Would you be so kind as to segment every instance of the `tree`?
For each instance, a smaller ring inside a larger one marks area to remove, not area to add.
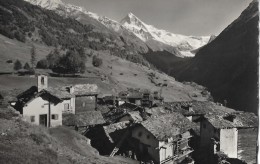
[[[16,70],[16,71],[22,68],[22,65],[20,61],[18,60],[16,60],[14,64],[14,70]]]
[[[92,59],[92,62],[93,66],[97,67],[101,66],[103,62],[101,58],[98,58],[95,54]]]
[[[60,58],[58,64],[54,66],[53,71],[59,73],[84,73],[86,68],[85,65],[85,61],[77,51],[73,50],[69,50],[66,54],[61,57]]]
[[[48,61],[45,59],[41,59],[43,60],[38,61],[36,67],[36,68],[43,69],[47,69],[48,67]]]
[[[48,67],[51,69],[54,68],[55,65],[57,65],[60,59],[60,53],[58,49],[56,47],[53,52],[52,50],[47,56],[46,59],[48,63]]]
[[[26,62],[23,68],[27,70],[30,70],[30,67],[28,63]]]
[[[34,69],[36,64],[36,50],[34,45],[32,45],[31,52],[31,63],[32,69]]]

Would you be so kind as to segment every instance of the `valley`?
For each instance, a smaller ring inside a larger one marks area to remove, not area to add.
[[[132,164],[139,163],[152,164],[171,163],[190,164],[194,163],[233,164],[256,163],[256,149],[258,121],[258,48],[258,27],[259,15],[258,2],[253,0],[240,16],[235,20],[218,35],[198,36],[178,34],[149,25],[130,12],[119,21],[88,11],[83,7],[67,3],[60,0],[0,0],[0,163],[61,163]]]

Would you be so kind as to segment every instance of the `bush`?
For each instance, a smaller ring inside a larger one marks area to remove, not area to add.
[[[49,67],[48,62],[46,59],[41,59],[43,60],[38,61],[36,67],[36,68],[43,69],[47,69]]]
[[[102,65],[103,61],[100,57],[99,59],[95,54],[92,59],[93,59],[92,62],[93,66],[98,67]]]
[[[24,69],[18,70],[18,74],[22,76],[27,75],[34,75],[35,74],[35,70],[31,68],[27,70]]]
[[[6,63],[12,64],[14,62],[11,60],[7,60]]]
[[[27,63],[26,62],[23,68],[27,70],[30,70],[30,65]]]
[[[22,68],[22,65],[20,61],[18,60],[16,60],[14,64],[14,70],[18,70]]]

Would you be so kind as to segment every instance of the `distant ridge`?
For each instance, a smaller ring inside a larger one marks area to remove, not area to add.
[[[99,22],[108,28],[118,33],[127,39],[133,39],[144,47],[146,47],[142,44],[146,44],[154,51],[163,51],[165,50],[177,56],[182,57],[188,56],[190,57],[196,55],[192,51],[207,44],[210,38],[209,36],[198,37],[194,36],[188,36],[176,34],[171,33],[167,31],[158,29],[153,26],[146,24],[137,17],[131,12],[124,18],[119,22],[111,19],[105,16],[99,16],[98,14],[88,11],[82,7],[64,3],[60,0],[24,0],[32,4],[37,5],[50,10],[55,10],[60,14],[65,16],[69,16],[73,17],[79,21],[84,21],[84,17],[82,13],[91,18]],[[143,41],[144,43],[137,41],[136,37]]]

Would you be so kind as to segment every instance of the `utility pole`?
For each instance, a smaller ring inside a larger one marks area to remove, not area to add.
[[[50,128],[51,126],[51,107],[50,98],[47,100],[49,101],[48,106],[48,110],[49,124],[48,124]]]
[[[48,103],[47,103],[43,105],[48,105],[48,117],[47,115],[48,119],[48,122],[47,127],[51,127],[51,107],[50,98],[48,98]]]

